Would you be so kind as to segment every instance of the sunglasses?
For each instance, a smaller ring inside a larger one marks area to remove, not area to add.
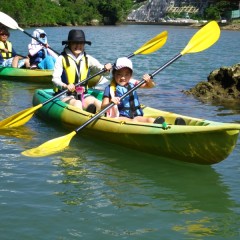
[[[9,36],[9,34],[5,33],[0,33],[1,36]]]
[[[44,38],[46,35],[47,34],[40,34],[40,38]]]

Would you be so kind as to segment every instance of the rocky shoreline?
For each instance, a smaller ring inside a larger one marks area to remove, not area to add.
[[[199,82],[196,86],[188,90],[181,91],[187,95],[191,95],[195,97],[204,102],[219,102],[229,104],[229,103],[234,104],[240,104],[240,62],[232,66],[224,66],[211,72],[208,77],[206,81]],[[227,30],[240,31],[240,23],[232,23],[225,25],[220,25],[221,30]]]
[[[225,25],[220,25],[220,28],[223,30],[229,30],[240,31],[240,23],[233,23]]]
[[[120,24],[133,25],[161,25],[178,26],[183,26],[188,27],[199,28],[204,26],[204,24],[195,23],[187,22],[141,22],[129,21],[125,21],[127,22],[123,22]],[[238,23],[234,23],[224,24],[219,23],[221,30],[227,30],[240,31],[240,23],[236,22]]]
[[[229,67],[224,66],[211,72],[208,77],[208,82],[202,82],[198,83],[195,87],[185,91],[186,90],[182,91],[187,95],[192,95],[202,101],[207,102],[211,101],[212,102],[225,102],[240,103],[240,63]]]

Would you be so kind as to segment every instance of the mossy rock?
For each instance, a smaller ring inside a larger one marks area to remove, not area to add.
[[[190,89],[191,90],[182,91],[186,94],[189,95],[193,95],[193,96],[201,99],[202,100],[207,100],[230,101],[240,101],[240,64],[236,64],[236,65],[229,67],[222,67],[219,69],[213,71],[209,74],[207,82],[202,82],[198,83],[195,87]]]

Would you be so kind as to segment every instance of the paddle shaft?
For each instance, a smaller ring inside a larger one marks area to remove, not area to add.
[[[75,86],[79,86],[83,85],[93,78],[107,71],[105,70],[107,69],[102,69],[102,70],[98,72],[84,80],[75,84]],[[54,100],[59,97],[63,95],[68,92],[68,89],[67,89],[63,91],[58,94],[52,98],[48,100],[41,104],[44,105],[45,105],[53,100]],[[130,58],[134,56],[136,54],[132,53],[128,55],[127,58]]]
[[[159,68],[151,74],[150,75],[152,78],[161,71],[174,62],[182,56],[182,54],[180,53],[178,54],[170,60],[165,64]]]
[[[87,121],[82,125],[79,128],[75,129],[75,132],[78,133],[80,131],[96,119],[98,118],[115,105],[115,103],[110,103],[110,104],[98,113],[93,116],[92,118]],[[165,64],[159,68],[151,74],[150,75],[152,78],[157,74],[168,66],[175,61],[181,57],[183,55],[180,53],[178,54]],[[127,92],[120,97],[120,101],[126,97],[126,96],[130,94],[146,82],[145,80],[141,80],[137,85],[132,88]]]
[[[30,34],[20,27],[19,27],[17,22],[12,18],[8,15],[2,12],[0,12],[0,22],[6,26],[13,29],[17,29],[21,31],[30,37],[34,39],[40,43],[44,46],[50,49],[58,55],[60,55],[60,54],[50,47],[46,45],[46,44],[42,42],[38,39]]]
[[[48,48],[50,49],[58,55],[61,55],[59,53],[50,47],[49,46],[47,47],[47,45],[42,42],[37,38],[33,36],[21,28],[19,27],[17,28],[20,30],[30,37],[34,39],[47,48]]]
[[[89,77],[83,81],[79,82],[80,83],[75,84],[75,86],[79,86],[82,85],[88,81],[106,71],[104,68],[103,70],[102,70],[95,74]],[[42,106],[46,105],[47,104],[53,100],[54,100],[59,97],[63,95],[68,92],[68,89],[65,90],[61,92],[55,96],[51,98],[43,103],[42,102]]]

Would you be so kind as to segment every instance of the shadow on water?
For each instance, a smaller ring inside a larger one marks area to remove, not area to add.
[[[61,200],[67,205],[80,207],[85,212],[94,209],[95,214],[99,217],[109,221],[121,215],[123,211],[129,212],[129,218],[127,222],[131,224],[131,220],[138,224],[140,229],[142,224],[145,226],[143,231],[148,231],[157,233],[162,231],[161,226],[164,221],[164,225],[171,234],[177,235],[182,234],[189,237],[193,237],[214,236],[237,236],[239,227],[235,224],[240,220],[238,215],[232,210],[237,204],[230,197],[228,188],[221,180],[221,175],[217,173],[211,166],[204,166],[179,162],[129,150],[120,146],[118,149],[109,143],[103,143],[95,141],[85,141],[81,144],[74,142],[71,148],[71,152],[67,151],[52,162],[57,166],[61,176],[60,182],[62,190],[57,193]],[[144,215],[144,223],[135,218],[142,219]],[[118,229],[124,228],[118,225]],[[121,230],[115,229],[115,233]],[[102,217],[106,215],[110,218]]]
[[[224,117],[231,116],[235,116],[239,118],[240,112],[240,104],[239,100],[237,101],[230,100],[222,101],[202,101],[198,100],[201,102],[205,104],[211,105],[216,107],[216,115],[222,117],[220,116]]]

